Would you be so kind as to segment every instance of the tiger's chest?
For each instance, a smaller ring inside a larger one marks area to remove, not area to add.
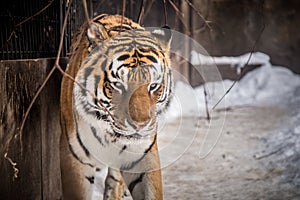
[[[109,126],[106,122],[99,120],[90,121],[89,123],[79,117],[75,111],[75,132],[69,141],[72,148],[75,153],[80,159],[83,163],[88,163],[95,167],[108,166],[119,169],[125,170],[131,170],[135,167],[135,170],[138,170],[138,166],[134,166],[134,163],[139,161],[144,158],[152,146],[153,144],[153,139],[150,137],[141,139],[137,139],[122,137],[117,137],[109,131]]]

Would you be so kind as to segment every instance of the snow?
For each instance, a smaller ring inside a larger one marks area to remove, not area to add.
[[[269,56],[265,54],[260,52],[248,53],[245,54],[237,57],[224,57],[226,56],[220,57],[212,57],[204,55],[201,54],[194,51],[192,51],[191,54],[191,59],[190,61],[192,65],[204,65],[202,64],[211,65],[231,65],[229,66],[234,67],[237,69],[237,73],[240,74],[241,70],[246,64],[248,61],[248,64],[255,65],[264,65],[269,63],[270,62],[270,58]]]
[[[270,58],[268,55],[258,52],[252,54],[249,64],[259,64],[262,66],[246,74],[241,80],[237,82],[229,93],[225,97],[221,103],[217,108],[221,108],[233,106],[252,105],[275,105],[286,104],[294,95],[296,89],[300,87],[300,76],[293,73],[287,68],[277,66],[273,66],[270,62]],[[205,115],[205,108],[204,87],[200,86],[194,89],[186,83],[180,82],[176,82],[175,89],[174,99],[167,114],[168,116],[172,116],[171,119],[178,117],[194,115],[201,116]],[[245,64],[249,58],[250,54],[245,54],[238,57],[209,57],[192,51],[191,63],[194,65],[201,64],[205,65],[218,64],[230,64],[239,68]],[[208,107],[210,111],[217,102],[218,102],[234,82],[227,79],[219,82],[209,82],[205,84],[206,89],[208,93]]]

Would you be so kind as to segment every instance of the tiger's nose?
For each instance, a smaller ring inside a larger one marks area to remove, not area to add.
[[[143,128],[149,124],[150,120],[151,119],[146,120],[148,121],[138,122],[133,121],[129,122],[132,127],[137,131],[139,131]]]

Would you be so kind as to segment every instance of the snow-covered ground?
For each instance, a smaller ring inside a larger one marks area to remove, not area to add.
[[[208,109],[211,116],[209,123],[205,118],[206,114],[205,110],[204,85],[194,89],[184,82],[177,82],[175,89],[175,98],[167,115],[167,119],[159,139],[161,148],[165,150],[161,152],[164,180],[165,199],[300,199],[300,193],[300,76],[293,73],[286,68],[272,65],[268,56],[262,53],[254,53],[249,64],[260,64],[261,67],[248,73],[239,81],[235,85],[225,98],[216,108],[212,109],[216,103],[232,85],[233,81],[226,80],[219,82],[206,83]],[[238,57],[209,58],[193,52],[191,62],[195,64],[227,64],[231,63],[239,71],[249,58],[249,54]],[[169,159],[167,163],[163,159]]]
[[[290,70],[284,67],[274,66],[270,63],[270,59],[268,55],[258,52],[252,54],[249,64],[258,64],[262,67],[248,73],[239,81],[235,85],[225,98],[223,102],[216,108],[243,105],[267,105],[265,106],[288,104],[288,100],[296,98],[294,93],[300,86],[300,76],[292,73]],[[202,115],[205,109],[204,87],[201,86],[194,89],[188,84],[181,82],[177,82],[175,89],[175,98],[167,115],[175,117],[181,116]],[[191,62],[193,65],[206,64],[229,64],[233,67],[237,68],[238,73],[246,63],[250,55],[251,54],[246,54],[239,57],[208,57],[200,54],[197,56],[195,52],[192,52]],[[227,80],[217,82],[209,82],[205,84],[206,89],[208,93],[208,108],[210,110],[232,85],[234,81]]]

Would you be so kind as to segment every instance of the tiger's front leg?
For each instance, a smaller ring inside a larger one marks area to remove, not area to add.
[[[103,197],[104,200],[126,200],[132,199],[127,188],[127,187],[124,182],[122,175],[120,171],[115,169],[110,168],[109,167],[108,172],[105,182],[105,189]]]
[[[130,192],[130,193],[134,200],[163,200],[162,183],[159,155],[158,155],[156,143],[153,147],[144,157],[144,158],[131,169],[130,172],[122,172],[123,177]]]
[[[123,173],[124,178],[128,184],[128,188],[134,200],[161,200],[163,199],[162,192],[162,187],[161,172],[162,171],[159,170],[155,171],[142,173],[138,173],[134,174],[130,173]]]

